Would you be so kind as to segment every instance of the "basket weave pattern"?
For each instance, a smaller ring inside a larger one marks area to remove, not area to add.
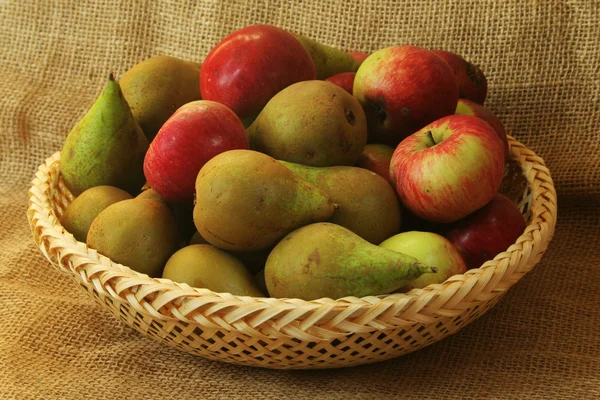
[[[162,279],[153,279],[112,261],[74,239],[57,221],[73,198],[60,177],[60,155],[56,153],[40,166],[30,187],[28,217],[34,239],[43,253],[56,268],[66,273],[81,286],[102,306],[143,334],[187,352],[207,358],[238,364],[281,369],[297,369],[343,367],[374,362],[396,357],[422,348],[458,331],[495,305],[512,285],[533,268],[542,256],[554,233],[557,211],[556,194],[552,180],[543,160],[510,136],[511,158],[518,163],[528,184],[519,204],[528,221],[527,228],[513,245],[479,268],[452,277],[445,282],[402,294],[307,301],[295,299],[255,298],[214,292]]]

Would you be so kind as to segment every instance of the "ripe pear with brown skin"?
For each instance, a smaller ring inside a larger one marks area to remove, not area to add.
[[[148,147],[148,141],[134,118],[118,83],[111,73],[104,89],[84,116],[74,127],[64,142],[61,154],[61,174],[67,187],[75,196],[92,187],[103,185],[115,186],[128,192],[133,195],[138,194],[145,181],[143,170],[144,157]]]
[[[167,201],[160,196],[154,189],[148,188],[140,193],[136,198],[141,199],[150,199],[162,202],[167,205],[172,212],[179,230],[181,240],[184,245],[188,244],[196,230],[193,220],[193,204],[183,203],[176,203]]]
[[[250,148],[281,160],[312,166],[354,165],[361,155],[367,140],[367,124],[364,111],[356,99],[342,88],[330,82],[314,80],[296,83],[284,89],[272,98],[247,130],[250,141]]]
[[[99,213],[110,205],[120,201],[132,198],[131,194],[121,189],[115,187],[102,185],[93,187],[85,191],[80,195],[69,205],[60,219],[60,224],[80,242],[85,242],[90,225]]]
[[[183,248],[175,252],[168,260],[162,273],[162,277],[180,283],[185,283],[196,288],[205,288],[218,293],[229,293],[233,295],[246,296],[264,297],[264,293],[258,288],[251,273],[247,270],[243,263],[225,251],[208,244],[195,244]]]
[[[292,230],[309,223],[326,220],[332,216],[336,207],[330,198],[324,192],[299,177],[273,158],[265,154],[249,150],[231,150],[219,154],[207,162],[199,172],[196,182],[196,199],[193,214],[195,225],[201,236],[210,243],[222,249],[236,251],[253,251],[267,249]]]
[[[164,266],[172,254],[179,249],[180,242],[177,224],[171,211],[165,203],[151,199],[141,199],[135,198],[115,203],[103,210],[96,218],[91,225],[87,237],[87,245],[113,261],[129,267],[134,270],[152,277],[160,277]]]
[[[306,166],[282,161],[285,166],[298,175],[327,193],[334,202],[340,206],[329,221],[345,227],[369,242],[376,244],[400,232],[401,218],[400,203],[394,189],[385,179],[373,172],[362,168],[349,166],[317,167]]]
[[[360,297],[390,293],[426,273],[437,272],[434,267],[426,266],[414,258],[370,243],[345,228],[333,223],[324,222],[307,225],[292,232],[283,238],[270,253],[265,268],[265,280],[268,291],[271,296],[279,298],[297,298],[308,300],[323,298],[337,299],[348,296]]]
[[[124,73],[119,81],[125,96],[137,121],[150,142],[152,141],[161,127],[177,109],[187,103],[201,99],[199,84],[200,64],[168,56],[155,56],[140,62]]]
[[[307,50],[314,62],[317,74],[317,79],[322,80],[337,74],[344,72],[356,72],[360,64],[353,56],[337,48],[320,43],[317,41],[299,34],[293,34]]]

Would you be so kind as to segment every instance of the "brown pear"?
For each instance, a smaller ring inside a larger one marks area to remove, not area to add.
[[[167,262],[163,271],[162,277],[180,283],[184,283],[197,288],[204,288],[221,293],[229,293],[234,295],[264,297],[264,293],[256,286],[252,276],[243,263],[225,251],[208,244],[194,244],[183,248],[174,253]]]
[[[349,166],[313,167],[281,161],[281,163],[305,180],[323,190],[339,207],[329,221],[345,227],[371,243],[377,244],[399,232],[401,223],[401,211],[399,199],[391,185],[381,176],[371,171],[362,168]]]
[[[309,223],[326,220],[332,216],[336,206],[325,193],[313,185],[305,181],[273,158],[259,152],[248,150],[230,150],[216,156],[207,162],[199,172],[196,182],[196,197],[193,216],[197,230],[204,239],[215,246],[226,250],[239,251],[253,251],[267,249],[292,230]]]
[[[124,95],[131,108],[134,117],[149,141],[152,141],[160,128],[177,109],[188,102],[201,99],[199,83],[199,64],[169,56],[155,56],[142,61],[123,74],[119,81]]]
[[[91,224],[87,238],[88,247],[95,249],[101,254],[116,262],[153,277],[159,277],[167,260],[179,247],[179,235],[177,225],[172,213],[166,204],[156,200],[135,198],[115,203],[103,210]]]
[[[354,165],[360,157],[367,141],[367,125],[364,111],[356,99],[342,88],[331,82],[314,80],[298,82],[282,90],[270,100],[247,130],[251,149],[265,153],[277,159],[312,166]]]
[[[60,219],[62,226],[75,237],[77,241],[85,242],[90,225],[99,213],[110,205],[120,201],[132,198],[131,194],[121,189],[111,186],[102,185],[96,186],[86,190],[82,193],[69,205]]]

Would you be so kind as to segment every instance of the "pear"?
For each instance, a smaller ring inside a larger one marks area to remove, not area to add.
[[[330,82],[314,80],[299,82],[289,86],[274,96],[261,111],[256,119],[247,130],[251,149],[267,154],[278,159],[311,166],[354,165],[360,158],[367,141],[367,124],[364,111],[356,99],[342,88]]]
[[[298,298],[306,300],[325,298],[337,299],[348,296],[362,297],[372,295],[382,295],[395,291],[423,274],[436,272],[436,267],[426,266],[414,258],[370,243],[340,225],[326,222],[321,222],[302,227],[286,235],[274,248],[269,255],[265,268],[265,276],[266,286],[270,295],[279,298]]]
[[[88,189],[95,186],[106,185],[118,187],[132,194],[137,194],[144,183],[143,164],[145,154],[148,148],[148,141],[133,117],[128,104],[123,96],[119,85],[111,74],[105,87],[94,103],[84,116],[75,126],[69,134],[64,143],[61,153],[61,174],[68,189],[76,196]]]
[[[124,95],[130,105],[133,115],[150,142],[152,141],[161,127],[177,109],[187,103],[201,99],[199,80],[199,73],[201,64],[168,56],[155,56],[147,59],[135,65],[123,74],[119,81]]]
[[[75,237],[75,239],[81,242],[85,242],[90,225],[99,213],[110,205],[120,201],[132,198],[131,194],[121,189],[110,186],[101,185],[90,188],[79,195],[67,208],[61,217],[60,222],[63,227]]]
[[[205,288],[220,293],[229,293],[234,295],[264,297],[264,293],[257,287],[251,274],[239,260],[226,252],[208,244],[195,244],[183,248],[174,253],[167,262],[163,271],[162,277],[180,283],[184,283],[197,288]]]
[[[293,33],[294,35],[307,50],[314,62],[317,74],[317,79],[322,80],[343,72],[356,72],[360,64],[349,54],[341,50],[321,43],[302,35]]]
[[[149,199],[162,202],[167,205],[173,214],[179,230],[180,237],[182,241],[182,245],[188,245],[196,230],[193,220],[193,204],[183,203],[176,203],[167,201],[160,196],[153,188],[148,188],[142,191],[136,198],[141,199]]]
[[[144,199],[133,198],[112,204],[102,211],[91,224],[87,237],[87,245],[113,261],[127,266],[134,270],[152,277],[160,277],[165,264],[171,255],[179,249],[179,236],[177,224],[171,211],[165,203],[148,198]]]
[[[399,232],[401,223],[401,212],[400,203],[395,191],[385,179],[373,172],[362,168],[349,166],[313,167],[281,161],[285,166],[305,180],[323,190],[339,207],[329,221],[345,227],[371,243],[378,244]]]
[[[299,227],[313,222],[324,221],[332,216],[336,207],[329,197],[318,188],[303,180],[272,157],[252,150],[230,150],[215,156],[204,165],[197,176],[196,185],[196,197],[193,215],[195,225],[200,235],[211,244],[222,249],[234,251],[253,251],[266,249],[273,245],[286,234]]]

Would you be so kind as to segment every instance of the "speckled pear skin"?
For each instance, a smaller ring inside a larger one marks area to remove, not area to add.
[[[209,244],[195,244],[184,247],[173,254],[166,263],[162,277],[180,283],[184,283],[197,288],[204,288],[221,293],[229,293],[233,295],[246,296],[265,297],[264,293],[256,285],[254,278],[241,261],[228,253]]]
[[[107,185],[117,187],[135,195],[139,192],[145,181],[143,170],[143,163],[148,144],[146,137],[136,122],[117,82],[111,74],[105,87],[86,114],[75,126],[65,140],[61,153],[61,174],[68,189],[76,196],[94,186]]]
[[[196,182],[196,196],[193,217],[197,230],[204,239],[215,246],[226,250],[239,251],[250,251],[263,250],[275,245],[278,240],[296,228],[313,222],[324,221],[332,216],[336,206],[326,194],[313,185],[305,181],[270,156],[251,150],[230,150],[216,156],[207,162],[199,172]]]
[[[67,208],[61,217],[60,222],[63,227],[75,237],[75,239],[81,242],[85,242],[90,225],[99,213],[110,205],[122,200],[131,199],[132,197],[129,193],[121,189],[115,187],[103,185],[93,187],[85,191],[75,199]]]
[[[326,192],[339,207],[335,214],[329,221],[345,227],[371,243],[376,244],[400,232],[401,223],[401,212],[400,203],[394,189],[385,179],[373,172],[362,168],[349,166],[313,167],[281,161],[281,163],[304,179]]]
[[[116,203],[103,210],[91,224],[87,238],[87,245],[113,261],[127,266],[141,273],[147,274],[151,277],[160,277],[165,264],[171,255],[180,248],[180,240],[177,224],[171,211],[165,203],[151,199],[143,199],[134,198]]]
[[[270,100],[247,130],[251,149],[265,153],[277,159],[307,165],[319,167],[341,165],[355,165],[361,156],[367,141],[367,122],[363,108],[355,98],[336,84],[325,81],[312,80],[299,82],[289,86],[278,93]]]
[[[265,279],[267,288],[270,295],[277,298],[297,298],[308,300],[323,298],[337,299],[348,296],[362,297],[372,295],[380,295],[390,293],[425,273],[436,272],[435,268],[424,265],[415,258],[371,244],[345,228],[333,223],[323,222],[308,225],[300,228],[285,236],[274,248],[268,257],[265,269]]]
[[[199,84],[199,73],[201,64],[168,56],[155,56],[140,62],[124,73],[119,81],[125,97],[130,105],[134,117],[139,124],[150,143],[162,126],[177,109],[187,103],[197,100],[201,100],[201,96]]]

